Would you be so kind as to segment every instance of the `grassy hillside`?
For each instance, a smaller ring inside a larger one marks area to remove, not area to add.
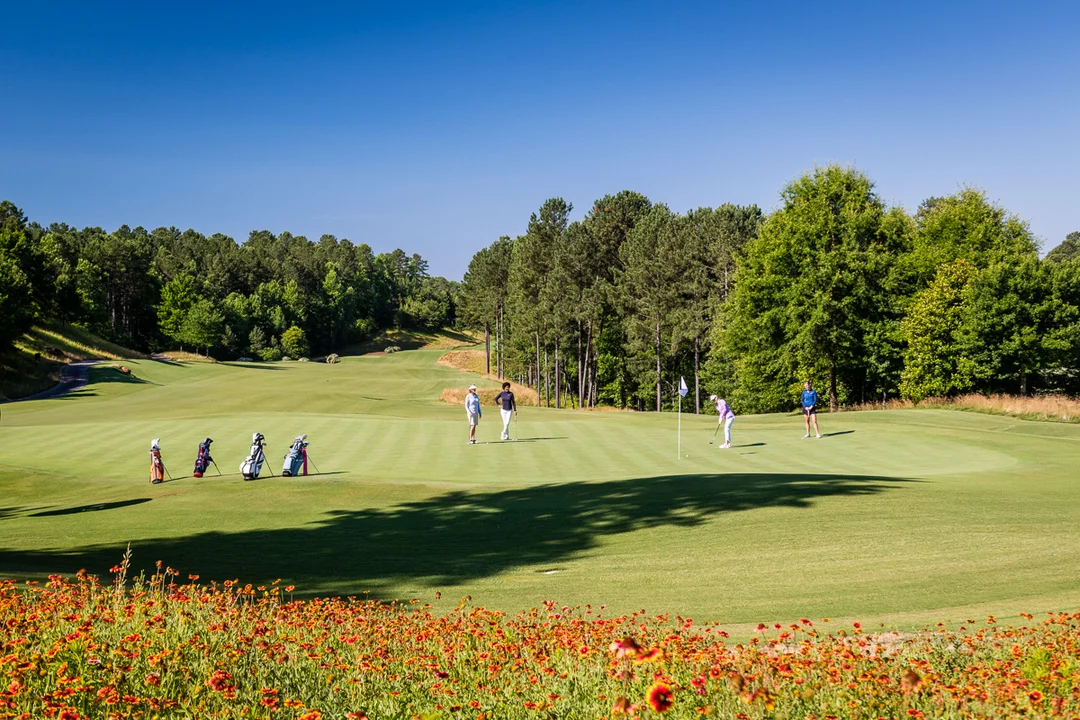
[[[715,419],[682,416],[683,457],[679,458],[674,414],[598,413],[522,408],[516,443],[499,443],[495,408],[484,414],[478,446],[468,446],[464,410],[437,401],[444,389],[495,383],[438,363],[442,350],[350,357],[338,364],[302,363],[247,364],[128,361],[135,379],[97,371],[90,385],[69,397],[6,406],[0,433],[0,576],[41,577],[53,571],[107,571],[131,541],[137,568],[149,568],[159,559],[186,574],[296,584],[299,592],[430,598],[438,589],[497,609],[516,610],[552,597],[560,602],[606,604],[615,612],[645,608],[736,624],[807,617],[852,617],[900,625],[1076,607],[1080,600],[1080,546],[1074,540],[1080,505],[1075,468],[1080,461],[1080,427],[942,410],[903,410],[821,416],[823,440],[803,440],[801,419],[787,416],[738,417],[730,451],[709,444]],[[321,476],[243,482],[236,472],[255,430],[268,437],[268,469],[278,474],[291,437],[307,432]],[[198,442],[209,435],[224,477],[188,478]],[[147,449],[160,436],[165,461],[176,480],[156,487],[147,483]]]
[[[82,328],[58,323],[33,328],[21,338],[12,350],[0,354],[0,400],[14,399],[34,394],[52,387],[59,381],[60,369],[65,363],[79,360],[102,359],[120,360],[144,356],[109,342]]]

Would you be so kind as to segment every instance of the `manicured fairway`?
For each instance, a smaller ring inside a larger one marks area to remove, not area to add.
[[[0,577],[42,577],[51,572],[107,572],[131,542],[137,567],[160,560],[186,575],[260,582],[281,578],[303,595],[371,593],[380,598],[472,595],[473,602],[513,611],[545,600],[674,613],[732,624],[811,617],[852,617],[898,625],[1080,607],[1080,427],[944,411],[905,411],[822,415],[823,440],[803,440],[800,417],[739,417],[734,426],[736,447],[724,451],[708,444],[716,420],[683,415],[683,446],[688,458],[676,458],[675,415],[522,409],[517,443],[499,443],[496,408],[485,413],[478,446],[468,446],[464,410],[436,402],[442,387],[467,384],[470,376],[436,364],[438,350],[347,359],[339,365],[284,363],[251,366],[130,362],[138,382],[123,382],[115,371],[95,368],[90,386],[70,397],[3,406],[0,428]],[[242,481],[237,471],[254,430],[266,434],[270,469],[277,474],[291,437],[308,432],[320,477]],[[198,442],[208,435],[224,477],[189,478]],[[176,481],[153,487],[147,481],[148,449],[151,438],[162,437],[163,458]]]

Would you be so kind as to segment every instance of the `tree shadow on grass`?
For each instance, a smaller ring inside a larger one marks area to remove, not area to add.
[[[185,573],[197,573],[204,579],[233,579],[256,583],[281,578],[297,586],[301,594],[357,594],[368,589],[377,597],[386,597],[402,587],[448,587],[523,566],[550,565],[577,557],[596,547],[604,537],[660,527],[694,528],[721,514],[770,507],[809,508],[820,498],[871,495],[897,489],[911,480],[869,476],[773,474],[709,474],[663,476],[611,482],[554,484],[491,492],[456,491],[384,508],[330,511],[323,520],[298,527],[236,531],[221,530],[183,537],[167,537],[133,542],[135,567],[150,570],[157,559]],[[117,537],[110,543],[74,550],[0,551],[0,577],[16,574],[87,571],[103,575],[120,560],[128,538]]]
[[[139,378],[132,373],[128,374],[124,374],[111,366],[95,366],[90,369],[88,387],[94,385],[106,383],[147,384],[149,381]]]
[[[151,498],[135,498],[127,500],[105,503],[99,503],[52,510],[47,510],[31,513],[28,517],[48,517],[100,511],[126,507],[137,505],[151,501]]]

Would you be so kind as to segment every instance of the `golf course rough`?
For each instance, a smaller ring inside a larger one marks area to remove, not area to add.
[[[678,458],[675,415],[521,409],[516,442],[501,443],[497,409],[487,408],[475,446],[468,446],[465,409],[436,401],[446,387],[495,384],[436,363],[441,351],[410,351],[344,360],[340,363],[185,363],[130,360],[130,377],[94,367],[89,385],[67,397],[5,405],[0,430],[0,577],[39,580],[51,573],[107,575],[131,543],[133,574],[153,570],[157,561],[205,580],[295,584],[295,597],[350,595],[384,600],[468,595],[491,611],[522,612],[552,597],[569,606],[606,605],[609,612],[676,612],[750,636],[756,623],[826,617],[903,630],[994,615],[1012,622],[1019,614],[1080,608],[1079,492],[1080,427],[956,412],[915,410],[821,415],[822,439],[805,440],[798,416],[739,416],[730,450],[709,445],[716,418],[682,416],[683,459]],[[306,433],[320,476],[274,478],[294,436]],[[244,483],[237,471],[255,431],[267,436],[267,463],[258,481]],[[198,443],[212,436],[214,456],[225,476],[190,477]],[[164,464],[176,480],[152,487],[148,482],[149,442],[159,436]]]

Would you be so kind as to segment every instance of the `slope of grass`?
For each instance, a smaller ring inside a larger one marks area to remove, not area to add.
[[[14,348],[0,354],[0,400],[15,399],[32,395],[52,387],[60,380],[60,368],[66,363],[79,360],[100,359],[118,360],[145,356],[121,347],[96,336],[85,329],[60,323],[54,323],[43,326],[35,327],[16,342]]]
[[[471,346],[482,340],[473,334],[449,329],[431,330],[389,329],[369,340],[347,348],[338,354],[345,355],[358,355],[383,352],[389,347],[397,347],[403,350],[447,350],[455,348]]]
[[[676,416],[521,409],[517,443],[499,443],[497,413],[485,414],[478,446],[468,446],[464,410],[437,402],[443,389],[467,385],[475,377],[436,363],[442,351],[422,350],[320,363],[188,363],[128,360],[136,380],[103,383],[104,374],[73,396],[6,407],[0,432],[0,576],[40,577],[52,571],[105,573],[131,541],[138,568],[160,559],[183,573],[259,582],[280,578],[305,594],[371,594],[379,598],[430,597],[438,590],[498,609],[521,609],[551,597],[565,603],[607,604],[613,611],[650,609],[735,624],[806,617],[856,617],[901,625],[1077,607],[1080,602],[1080,546],[1074,538],[1080,507],[1075,468],[1080,460],[1080,427],[942,410],[912,410],[822,415],[823,440],[802,440],[801,419],[784,416],[738,417],[733,449],[710,446],[715,419],[682,416],[683,457],[677,457]],[[278,474],[291,437],[307,432],[320,476],[243,482],[236,472],[255,430],[268,437],[268,469]],[[188,478],[198,442],[209,435],[223,477]],[[157,436],[175,481],[152,487],[147,481],[147,449]]]
[[[35,327],[16,343],[17,347],[25,353],[38,353],[63,362],[96,359],[108,359],[115,360],[145,358],[143,354],[127,349],[97,336],[85,329],[77,326],[60,323],[51,323],[46,325]]]

